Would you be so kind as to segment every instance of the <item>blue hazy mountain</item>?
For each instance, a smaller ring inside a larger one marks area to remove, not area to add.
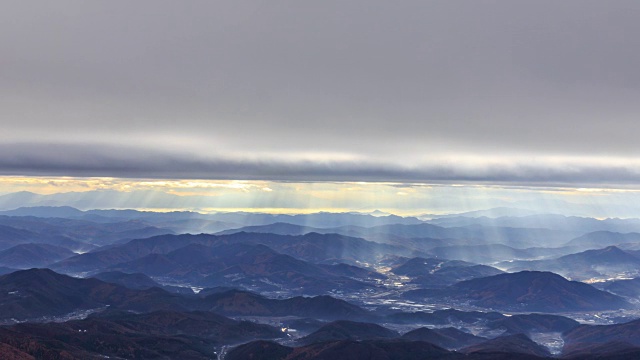
[[[95,222],[86,220],[73,219],[54,217],[12,216],[0,215],[0,244],[2,244],[2,238],[13,239],[13,244],[33,242],[53,244],[66,247],[65,243],[73,244],[77,247],[78,243],[101,246],[110,244],[120,241],[163,234],[172,234],[173,230],[156,227],[144,222],[135,220],[129,220],[106,223]],[[87,251],[87,249],[82,249],[81,251]]]
[[[509,263],[500,264],[512,271],[530,270],[547,271],[558,273],[573,279],[584,280],[592,278],[601,278],[614,277],[618,274],[638,274],[640,271],[640,258],[630,252],[624,251],[615,246],[609,246],[603,249],[589,250],[578,253],[567,255],[554,259],[531,261],[516,261]]]
[[[352,292],[361,291],[374,286],[362,281],[370,277],[378,278],[382,276],[351,266],[336,266],[328,265],[320,266],[276,252],[264,245],[258,244],[224,244],[210,247],[199,244],[191,244],[165,254],[154,253],[129,262],[122,263],[109,267],[110,270],[132,273],[141,273],[151,276],[172,279],[179,282],[196,284],[203,287],[226,286],[240,287],[257,291],[288,289],[290,293],[323,294],[333,290]],[[358,280],[353,276],[359,272],[365,277]]]
[[[480,307],[512,311],[545,312],[549,313],[579,311],[608,310],[631,308],[630,304],[622,298],[584,283],[568,280],[559,275],[550,272],[528,271],[514,272],[463,281],[442,290],[411,290],[404,295],[411,299],[422,300],[430,296],[457,299]]]
[[[620,219],[616,218],[598,219],[586,217],[571,216],[567,216],[559,214],[535,214],[522,216],[518,215],[509,214],[501,217],[475,216],[467,215],[452,216],[430,219],[428,223],[446,227],[461,227],[474,225],[478,225],[492,227],[507,227],[537,229],[542,229],[561,230],[582,233],[582,234],[599,231],[636,232],[640,232],[640,219]]]
[[[640,243],[640,233],[633,232],[631,233],[623,233],[611,231],[596,231],[585,234],[570,241],[565,245],[577,247],[584,249],[597,249],[609,246],[631,243]]]
[[[0,265],[7,267],[19,269],[38,267],[42,267],[47,265],[70,257],[77,254],[72,251],[63,247],[47,244],[28,243],[22,244],[0,251]]]
[[[56,217],[67,217],[77,219],[93,217],[123,219],[134,219],[150,221],[169,221],[193,219],[211,220],[246,226],[257,225],[266,225],[281,222],[305,226],[326,228],[348,225],[363,226],[367,227],[390,224],[419,224],[423,222],[414,217],[403,217],[395,215],[375,216],[370,214],[354,213],[336,213],[322,212],[307,214],[299,214],[295,215],[239,212],[223,212],[208,214],[204,214],[188,211],[178,211],[165,213],[157,212],[130,210],[117,210],[113,208],[127,209],[126,204],[111,206],[112,210],[93,210],[81,211],[77,208],[95,208],[95,202],[88,206],[69,206],[70,202],[54,206],[26,206],[22,203],[14,207],[10,207],[0,213],[4,215],[21,216]],[[124,197],[130,200],[131,193],[119,193],[113,191],[99,195],[105,198],[112,196],[117,198]],[[6,196],[11,198],[12,194],[0,196],[0,208]],[[23,195],[28,197],[48,195],[31,195]],[[130,206],[130,208],[138,208],[144,206]],[[62,196],[65,194],[55,194],[55,196]],[[141,196],[142,199],[149,194]]]
[[[347,236],[360,237],[373,241],[409,247],[424,251],[436,247],[454,245],[502,244],[522,248],[540,246],[559,247],[582,233],[573,231],[501,227],[491,227],[475,225],[449,228],[425,223],[419,224],[391,224],[366,227],[353,225],[327,228],[321,228],[285,223],[275,223],[266,225],[249,226],[222,231],[218,234],[231,234],[237,232],[271,233],[286,235],[298,235],[312,232],[323,233],[334,233]]]
[[[362,261],[373,262],[384,254],[395,253],[402,255],[411,255],[415,253],[409,249],[367,241],[363,239],[348,237],[335,234],[318,234],[312,233],[300,236],[287,236],[268,234],[244,233],[218,236],[202,234],[198,235],[165,235],[142,239],[136,239],[124,244],[76,256],[52,265],[52,268],[67,272],[84,272],[99,269],[104,269],[117,264],[135,260],[150,254],[165,254],[191,244],[198,244],[208,246],[239,243],[252,244],[263,244],[280,253],[292,256],[303,260],[317,263],[350,262]]]
[[[640,276],[632,279],[626,279],[609,281],[605,283],[602,288],[607,291],[608,291],[617,295],[623,296],[631,298],[640,298]]]

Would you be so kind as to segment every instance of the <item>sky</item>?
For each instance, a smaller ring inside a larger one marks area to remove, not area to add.
[[[381,183],[435,185],[450,189],[455,185],[532,189],[638,189],[640,181],[640,149],[637,145],[640,85],[640,3],[636,1],[543,0],[343,1],[118,1],[5,1],[0,12],[0,174],[6,177],[1,193],[11,192],[11,177],[235,181],[239,180],[278,183]]]

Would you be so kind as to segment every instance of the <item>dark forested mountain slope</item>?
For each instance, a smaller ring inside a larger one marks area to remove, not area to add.
[[[327,296],[305,297],[295,297],[281,300],[268,298],[252,293],[234,290],[203,296],[183,295],[171,293],[159,288],[153,288],[145,290],[135,290],[94,279],[81,279],[59,274],[47,269],[32,269],[12,273],[0,277],[0,320],[5,321],[12,319],[23,320],[64,315],[79,310],[104,309],[107,305],[111,308],[144,312],[159,310],[188,310],[213,311],[221,314],[267,316],[294,316],[332,320],[343,319],[363,320],[374,318],[372,314],[353,304]]]
[[[461,350],[464,353],[503,353],[511,354],[514,358],[520,354],[537,356],[542,357],[546,357],[551,355],[549,351],[543,346],[536,343],[523,334],[517,334],[498,337],[478,344],[472,345]]]
[[[37,267],[42,267],[47,265],[70,257],[76,255],[74,252],[64,247],[47,244],[29,243],[27,244],[21,244],[5,250],[0,251],[0,265],[8,267],[21,269]]]
[[[457,349],[469,346],[483,342],[487,340],[486,338],[475,336],[471,334],[452,327],[431,329],[424,327],[422,327],[408,332],[402,335],[402,339],[414,341],[424,341],[448,349]]]
[[[0,343],[39,359],[96,359],[105,357],[135,359],[158,358],[181,359],[210,359],[216,357],[215,353],[218,345],[233,343],[255,339],[272,339],[285,336],[279,329],[249,322],[240,322],[208,312],[181,312],[162,311],[143,314],[137,314],[125,312],[111,312],[101,313],[83,320],[58,323],[35,324],[29,323],[0,328]],[[9,359],[6,348],[0,347],[0,355],[4,359]]]
[[[308,344],[327,341],[344,340],[366,340],[371,339],[394,338],[400,335],[396,332],[376,324],[342,320],[338,320],[327,324],[310,334],[300,339],[299,343],[304,344]]]

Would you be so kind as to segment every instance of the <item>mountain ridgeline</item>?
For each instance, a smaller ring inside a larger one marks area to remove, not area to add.
[[[0,359],[96,359],[100,358],[157,359],[399,359],[634,359],[640,356],[640,328],[636,317],[640,300],[640,219],[596,219],[547,214],[508,208],[439,216],[403,217],[381,213],[328,213],[281,215],[236,212],[204,214],[186,211],[162,213],[133,210],[78,209],[70,206],[32,206],[0,210]],[[23,201],[33,205],[47,197],[24,193],[0,196],[0,205]]]

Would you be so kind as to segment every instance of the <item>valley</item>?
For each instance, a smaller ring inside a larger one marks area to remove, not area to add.
[[[230,214],[177,213],[174,221],[171,214],[110,211],[106,217],[99,212],[65,211],[69,218],[55,218],[58,208],[37,207],[5,212],[0,240],[7,250],[0,252],[0,265],[7,269],[0,279],[0,320],[7,335],[0,334],[0,342],[14,352],[35,351],[25,345],[32,340],[43,343],[42,353],[64,351],[74,358],[108,356],[140,357],[124,351],[123,345],[147,356],[235,359],[239,351],[252,353],[251,341],[270,341],[261,345],[289,354],[322,351],[317,344],[356,347],[348,351],[394,348],[396,342],[408,342],[429,353],[422,343],[441,348],[441,357],[481,358],[485,352],[522,353],[540,358],[576,352],[568,331],[579,326],[614,328],[640,319],[640,299],[634,283],[640,263],[634,235],[613,232],[607,220],[591,221],[590,231],[582,234],[572,218],[561,224],[556,216],[550,228],[530,230],[530,215],[509,220],[509,228],[495,226],[501,217],[488,226],[485,218],[465,218],[465,227],[434,225],[440,221],[321,213],[286,218],[270,218],[274,225],[254,214],[246,219]],[[181,233],[189,223],[202,227],[203,221],[238,227],[213,233]],[[108,350],[94,341],[80,340],[86,331],[99,337],[114,334]],[[156,347],[160,336],[176,343],[165,349]],[[534,241],[539,234],[552,237],[554,243]],[[614,351],[636,352],[633,342]],[[79,327],[78,339],[62,334]],[[133,344],[118,337],[117,333],[136,339]],[[598,224],[609,232],[602,239]],[[640,344],[640,332],[629,336]],[[215,318],[217,331],[206,323]],[[133,230],[143,237],[128,238]],[[63,344],[46,343],[64,338]],[[604,240],[601,246],[589,237]],[[14,236],[28,230],[30,236]],[[299,222],[318,225],[300,227]]]

